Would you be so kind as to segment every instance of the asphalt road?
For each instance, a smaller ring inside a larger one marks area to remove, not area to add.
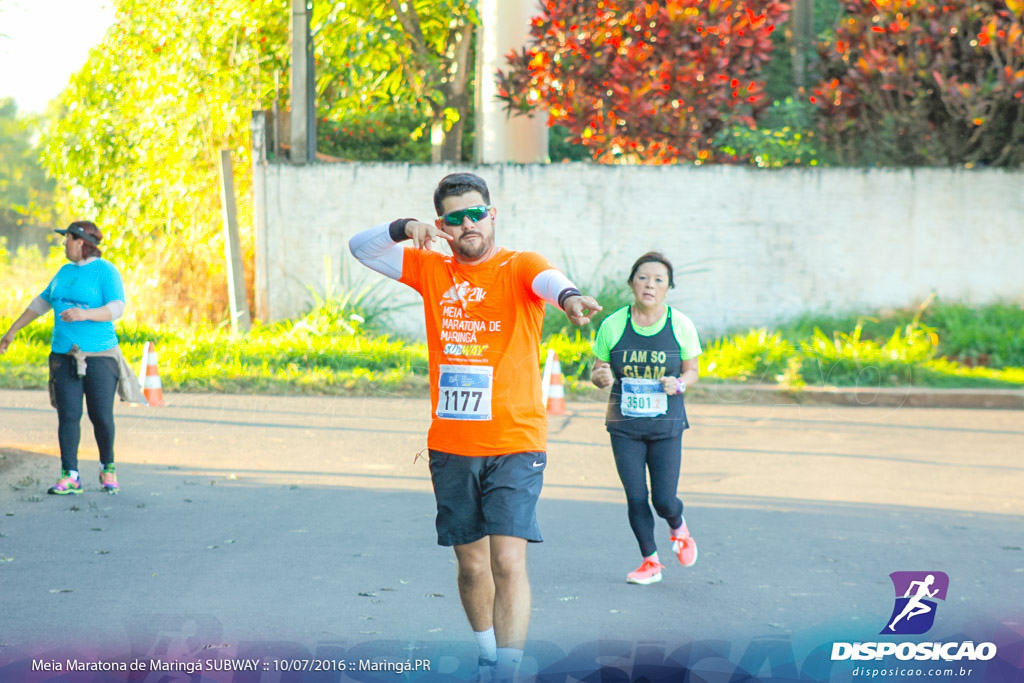
[[[51,673],[30,671],[31,661],[83,659],[192,661],[261,659],[261,670],[243,675],[208,671],[201,680],[398,680],[394,674],[324,672],[299,676],[266,661],[427,660],[435,677],[470,677],[474,647],[457,595],[452,552],[435,544],[433,502],[425,459],[414,457],[425,447],[428,401],[386,396],[363,399],[169,394],[167,408],[117,407],[117,460],[122,492],[115,497],[98,492],[95,446],[83,420],[83,496],[46,496],[58,473],[56,418],[43,392],[0,391],[0,680],[50,680]],[[690,404],[680,491],[701,558],[694,568],[667,567],[663,583],[645,587],[626,585],[625,574],[639,564],[598,403],[570,403],[568,416],[551,418],[548,468],[539,513],[545,543],[530,548],[533,614],[524,672],[548,671],[547,680],[575,680],[565,661],[663,660],[668,652],[700,662],[702,680],[729,680],[740,660],[781,680],[809,664],[808,653],[836,638],[876,639],[893,607],[892,571],[947,572],[951,585],[930,637],[996,633],[1011,650],[1024,640],[1024,414],[1018,411]],[[189,674],[131,674],[132,680],[190,680]],[[658,523],[663,558],[671,556],[663,523]]]

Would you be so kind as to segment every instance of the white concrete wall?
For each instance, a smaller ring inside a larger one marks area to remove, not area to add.
[[[807,311],[866,311],[918,303],[934,291],[943,299],[981,303],[999,299],[1024,301],[1024,173],[983,170],[862,170],[832,169],[767,171],[736,167],[647,167],[574,164],[460,167],[393,164],[322,164],[307,166],[267,165],[265,230],[256,254],[266,255],[262,270],[267,297],[263,318],[278,319],[299,315],[310,303],[309,287],[323,292],[325,255],[331,256],[334,282],[347,278],[347,285],[373,283],[398,302],[419,302],[416,293],[361,268],[347,252],[347,239],[362,228],[401,217],[433,218],[432,193],[440,177],[455,170],[474,170],[489,182],[492,202],[498,209],[498,243],[509,248],[538,251],[588,284],[598,285],[605,277],[623,282],[634,259],[649,249],[660,249],[675,263],[678,283],[668,300],[686,311],[704,334],[772,323]],[[414,334],[422,331],[421,313],[415,305],[395,318],[395,329]]]

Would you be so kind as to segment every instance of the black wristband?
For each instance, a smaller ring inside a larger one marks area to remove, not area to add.
[[[560,292],[558,296],[558,306],[564,310],[564,301],[568,298],[574,296],[582,296],[582,293],[577,288],[573,287],[568,287]]]
[[[393,221],[389,226],[389,235],[392,240],[397,243],[410,238],[405,234],[405,229],[407,224],[416,220],[412,218],[404,218]]]

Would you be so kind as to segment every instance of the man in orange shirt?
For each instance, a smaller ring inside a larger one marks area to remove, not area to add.
[[[433,195],[437,218],[433,224],[404,218],[363,231],[350,240],[350,250],[362,264],[418,290],[423,299],[428,341],[432,420],[428,436],[431,475],[438,511],[436,523],[439,545],[454,546],[461,600],[480,647],[481,676],[510,681],[521,659],[530,614],[530,590],[526,569],[526,543],[542,541],[535,514],[546,461],[547,421],[541,394],[539,347],[545,302],[559,306],[573,324],[583,325],[600,307],[595,299],[584,295],[539,253],[509,251],[495,245],[496,208],[491,206],[487,184],[475,174],[459,173],[443,177]],[[451,257],[430,249],[434,242],[449,244]],[[411,238],[412,249],[399,244]]]

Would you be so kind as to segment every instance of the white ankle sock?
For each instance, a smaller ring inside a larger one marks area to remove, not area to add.
[[[478,632],[474,630],[474,636],[478,645],[478,650],[479,658],[491,662],[497,661],[497,649],[495,632],[492,626],[489,630]]]
[[[68,475],[76,481],[79,481],[79,471],[77,470],[68,470]]]

